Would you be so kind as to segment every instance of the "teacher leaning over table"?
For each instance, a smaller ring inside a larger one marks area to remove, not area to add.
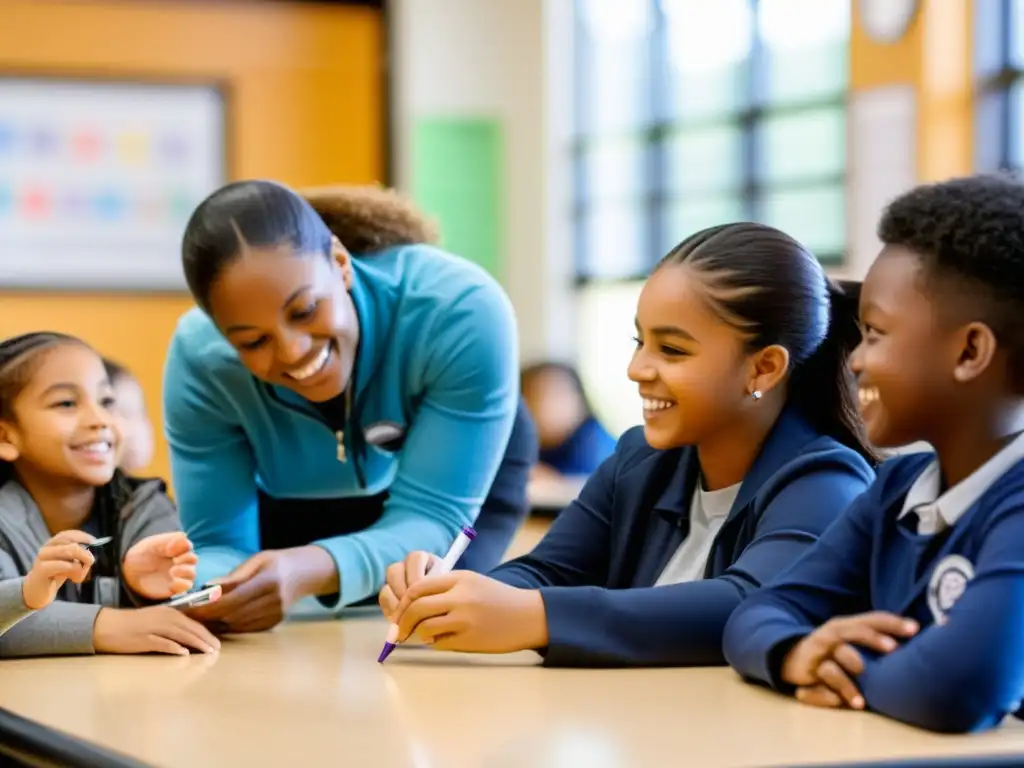
[[[193,616],[224,631],[259,631],[276,625],[300,598],[326,614],[373,596],[383,585],[386,566],[418,548],[442,554],[463,524],[474,524],[480,536],[459,566],[484,571],[497,565],[527,511],[527,478],[537,453],[537,435],[518,394],[517,335],[512,307],[498,284],[478,266],[434,248],[432,227],[398,196],[384,190],[340,188],[299,194],[270,181],[243,181],[213,192],[193,213],[183,239],[183,267],[197,307],[181,318],[171,343],[165,375],[165,422],[181,519],[200,557],[198,581],[217,580],[226,588],[221,601],[192,611]]]

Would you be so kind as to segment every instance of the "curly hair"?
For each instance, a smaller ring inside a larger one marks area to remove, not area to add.
[[[337,237],[348,250],[356,254],[365,254],[395,246],[419,243],[435,245],[439,243],[440,237],[438,226],[410,201],[395,190],[369,186],[330,186],[298,190],[323,220],[333,235]]]
[[[921,260],[926,284],[938,298],[941,310],[956,321],[978,320],[989,326],[1000,344],[1009,351],[1011,383],[1018,389],[1024,388],[1024,219],[1024,182],[1009,173],[964,177],[917,187],[893,200],[884,212],[878,227],[878,236],[884,245],[902,247],[912,252]]]

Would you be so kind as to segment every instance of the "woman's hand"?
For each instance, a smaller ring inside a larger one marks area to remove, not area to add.
[[[156,653],[175,655],[188,655],[191,648],[208,654],[220,649],[220,641],[199,623],[182,614],[179,610],[165,606],[153,606],[139,609],[120,609],[104,608],[99,611],[93,628],[93,644],[97,653],[129,654]]]
[[[90,543],[95,539],[91,535],[77,530],[69,530],[57,534],[44,544],[38,553],[32,567],[23,579],[22,588],[23,601],[26,607],[32,610],[38,610],[50,604],[63,584],[69,580],[80,585],[86,578],[95,560],[92,553],[80,545]]]
[[[190,589],[194,583],[198,559],[187,536],[182,532],[172,532],[145,537],[130,548],[125,556],[122,567],[122,577],[130,589],[148,599],[156,600],[165,599]]]
[[[457,571],[421,579],[409,587],[390,618],[399,626],[399,643],[413,635],[439,650],[491,653],[505,653],[545,647],[548,642],[545,608],[539,591],[516,588],[471,571]]]
[[[420,580],[439,562],[440,558],[430,553],[423,551],[413,551],[404,560],[390,565],[386,571],[386,583],[379,594],[378,601],[384,616],[390,619],[397,609],[408,588]]]
[[[254,632],[268,630],[283,621],[292,605],[300,599],[307,596],[329,594],[338,590],[337,570],[333,558],[321,547],[312,545],[289,549],[264,551],[254,555],[240,565],[230,575],[210,581],[223,587],[223,596],[214,603],[187,610],[188,615],[222,632]]]

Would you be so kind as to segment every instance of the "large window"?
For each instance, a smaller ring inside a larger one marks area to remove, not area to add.
[[[978,77],[978,108],[976,137],[976,168],[982,172],[1003,169],[1024,170],[1024,0],[992,0],[976,4],[975,35],[975,61]]]
[[[574,229],[576,271],[581,287],[581,368],[602,416],[619,430],[637,421],[636,395],[624,376],[639,281],[668,250],[696,229],[737,220],[756,220],[775,226],[798,238],[827,265],[840,262],[845,248],[846,101],[850,0],[576,0],[575,48]]]

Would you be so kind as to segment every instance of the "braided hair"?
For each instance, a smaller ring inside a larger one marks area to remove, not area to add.
[[[880,458],[868,442],[856,404],[854,380],[847,361],[861,339],[857,320],[859,284],[838,285],[827,278],[819,262],[810,251],[787,234],[759,223],[739,222],[707,228],[688,237],[668,253],[655,269],[672,265],[684,267],[701,280],[704,298],[715,313],[723,320],[748,336],[747,345],[753,351],[776,343],[788,350],[793,368],[788,389],[788,399],[816,429],[859,453],[872,465]]]
[[[0,341],[0,420],[11,422],[16,421],[13,406],[15,400],[29,383],[47,354],[62,346],[73,345],[91,348],[86,342],[72,335],[49,331],[41,331],[19,335]],[[120,539],[120,512],[127,503],[131,494],[131,488],[126,477],[120,471],[116,471],[111,481],[95,490],[92,514],[98,524],[101,536],[113,536],[117,543]],[[119,555],[109,556],[104,551],[98,559],[93,571],[95,575],[119,577]],[[17,478],[14,465],[0,459],[0,487]]]

